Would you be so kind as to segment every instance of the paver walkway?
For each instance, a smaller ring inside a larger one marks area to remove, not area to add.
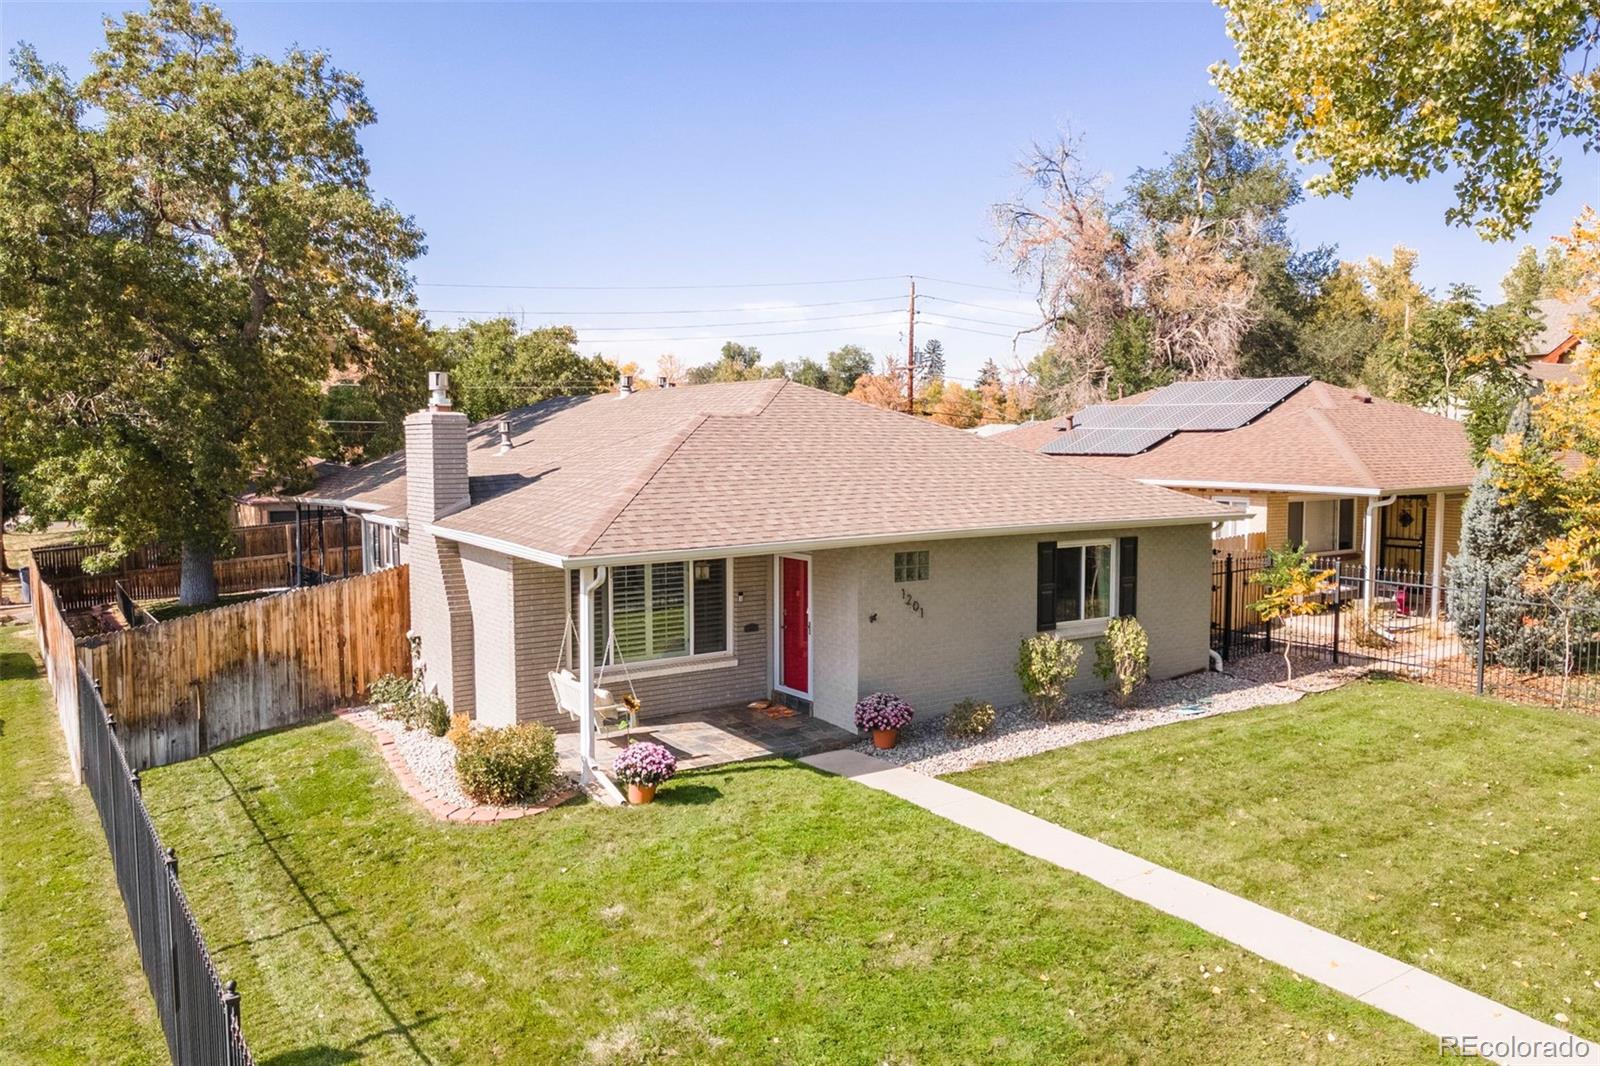
[[[1089,878],[1234,943],[1266,959],[1406,1021],[1443,1040],[1475,1039],[1482,1057],[1505,1063],[1600,1063],[1600,1047],[1410,965],[982,795],[849,749],[805,757],[803,763],[891,794],[1023,852]]]

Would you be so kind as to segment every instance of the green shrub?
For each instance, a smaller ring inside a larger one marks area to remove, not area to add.
[[[557,764],[554,731],[539,724],[527,724],[499,729],[472,730],[457,741],[456,775],[463,792],[477,802],[501,805],[536,800],[549,790],[555,779]]]
[[[444,737],[453,745],[459,745],[460,739],[471,731],[471,720],[468,714],[452,714],[450,721],[450,726]]]
[[[1119,705],[1128,703],[1137,688],[1149,677],[1149,645],[1147,633],[1136,619],[1130,616],[1111,619],[1105,633],[1097,644],[1095,672],[1100,679],[1109,683],[1112,697]]]
[[[401,708],[417,691],[416,681],[393,674],[386,674],[370,684],[368,690],[369,703],[376,708],[381,717],[392,718],[402,717]]]
[[[1020,642],[1016,672],[1024,692],[1036,714],[1044,721],[1050,721],[1065,706],[1067,685],[1076,675],[1082,650],[1079,645],[1069,640],[1058,639],[1050,633],[1039,633]]]
[[[435,736],[444,736],[450,727],[451,717],[447,705],[440,695],[416,692],[401,707],[401,717],[408,728],[423,728]]]
[[[972,699],[964,699],[953,705],[946,717],[945,727],[947,734],[953,737],[974,737],[981,736],[989,730],[996,717],[996,710],[992,704]]]

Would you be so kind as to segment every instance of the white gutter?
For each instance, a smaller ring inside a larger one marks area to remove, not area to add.
[[[472,545],[562,569],[582,565],[619,565],[660,560],[672,561],[816,551],[914,542],[1067,532],[1100,531],[1208,524],[1239,518],[1240,512],[1232,508],[1221,508],[1189,517],[1146,520],[1101,520],[1086,522],[1056,522],[981,528],[899,532],[834,538],[719,545],[688,549],[674,549],[646,552],[561,556],[497,538],[436,525],[417,527],[440,538]]]
[[[281,496],[278,498],[294,502],[332,509],[371,512],[385,509],[383,505],[372,504],[352,501],[344,499],[326,498],[307,496]]]
[[[1370,623],[1376,587],[1376,545],[1377,511],[1392,504],[1397,500],[1397,495],[1391,495],[1368,505],[1363,522],[1364,602],[1363,606],[1364,620]]]
[[[1276,492],[1296,494],[1349,496],[1377,498],[1389,493],[1422,495],[1441,491],[1448,492],[1468,491],[1470,484],[1464,484],[1407,488],[1394,487],[1378,488],[1328,485],[1254,482],[1232,482],[1216,480],[1180,480],[1153,478],[1138,478],[1141,483],[1156,487],[1232,491]]]

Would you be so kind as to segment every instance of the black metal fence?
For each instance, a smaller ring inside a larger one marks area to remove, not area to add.
[[[1376,569],[1369,577],[1361,563],[1330,560],[1324,565],[1337,573],[1318,613],[1268,622],[1252,608],[1267,591],[1260,579],[1269,562],[1264,553],[1219,556],[1212,564],[1211,646],[1224,660],[1235,661],[1267,652],[1289,653],[1299,669],[1318,664],[1367,668],[1441,686],[1525,703],[1600,711],[1600,610],[1593,605],[1569,605],[1554,599],[1491,593],[1488,586],[1458,589],[1411,571]]]
[[[178,860],[172,849],[164,849],[141,798],[138,774],[130,770],[110,719],[88,673],[80,670],[77,683],[84,779],[94,799],[110,850],[121,896],[175,1066],[249,1066],[254,1062],[240,1030],[239,996],[232,982],[221,983],[178,880]]]

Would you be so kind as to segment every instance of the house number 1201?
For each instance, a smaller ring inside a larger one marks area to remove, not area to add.
[[[903,602],[908,606],[911,611],[921,617],[925,617],[925,612],[919,601],[913,597],[906,589],[901,588]]]

